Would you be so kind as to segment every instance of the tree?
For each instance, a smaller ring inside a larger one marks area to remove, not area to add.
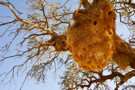
[[[74,12],[74,8],[71,7],[67,4],[73,2],[69,0],[67,0],[63,3],[59,3],[60,1],[55,4],[46,0],[27,0],[26,3],[27,7],[33,10],[32,14],[28,13],[24,13],[17,10],[13,4],[8,0],[6,1],[8,2],[0,2],[1,5],[8,7],[14,16],[13,18],[9,17],[9,18],[13,19],[11,21],[3,22],[1,21],[0,27],[1,26],[2,27],[6,26],[6,28],[0,36],[0,38],[7,37],[9,34],[10,38],[10,42],[6,43],[7,44],[1,46],[1,57],[0,62],[2,63],[12,58],[17,58],[18,59],[24,57],[22,58],[26,57],[23,63],[13,66],[9,71],[5,73],[1,73],[0,76],[5,77],[1,79],[2,84],[8,76],[8,75],[12,73],[11,81],[14,77],[14,73],[18,73],[25,71],[27,72],[24,82],[29,76],[36,79],[38,81],[45,81],[46,74],[45,73],[58,64],[61,65],[67,65],[66,68],[65,72],[63,76],[61,76],[61,82],[58,84],[62,85],[63,89],[69,90],[83,88],[87,88],[89,89],[94,87],[94,89],[99,88],[105,89],[109,89],[109,84],[105,82],[107,82],[107,80],[112,80],[115,85],[116,83],[116,88],[114,89],[118,89],[120,86],[125,89],[130,88],[135,88],[134,84],[128,85],[124,87],[123,87],[125,82],[129,82],[127,81],[134,76],[135,76],[135,71],[126,72],[120,69],[114,61],[112,60],[108,66],[104,69],[100,71],[86,71],[81,68],[78,67],[77,63],[72,60],[72,51],[70,54],[67,50],[71,51],[69,45],[68,47],[65,41],[67,37],[66,37],[65,33],[67,29],[67,27],[70,28],[73,24],[72,15],[75,15],[76,12],[81,12],[82,15],[82,13],[80,7],[75,9],[78,11]],[[135,4],[130,0],[129,1],[125,0],[122,1],[112,0],[112,3],[114,7],[115,12],[120,16],[120,21],[125,24],[129,27],[132,34],[129,40],[129,44],[125,42],[124,42],[124,45],[130,45],[134,46],[134,22],[135,22],[133,18],[134,16]],[[14,45],[14,44],[16,40],[18,45],[19,42],[20,47],[16,48],[15,54],[12,55],[9,53],[10,51],[15,52],[11,49]],[[82,0],[82,4],[83,4],[85,8],[89,6],[87,0]],[[123,51],[123,53],[134,59],[134,52],[132,56],[129,56],[126,51]],[[17,39],[21,37],[21,41],[17,41],[16,38]],[[104,75],[105,71],[106,72],[111,74],[105,75]],[[117,44],[121,47],[123,44],[119,43]],[[118,38],[116,39],[116,43],[117,41],[122,39]],[[32,67],[28,68],[29,65],[32,65]],[[130,49],[134,50],[135,49],[130,47]],[[99,0],[94,0],[95,2]],[[74,20],[74,16],[73,17],[74,21],[76,18]],[[133,65],[130,66],[134,66],[134,63]],[[115,54],[118,55],[118,53]],[[80,5],[81,7],[81,2]]]

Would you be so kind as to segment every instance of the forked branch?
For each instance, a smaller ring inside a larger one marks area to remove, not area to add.
[[[45,26],[42,25],[38,26],[26,20],[20,18],[11,7],[9,4],[4,2],[0,1],[0,4],[6,6],[7,6],[17,19],[17,20],[30,25],[38,29],[41,29],[46,31],[53,37],[54,37],[50,30],[43,27]]]

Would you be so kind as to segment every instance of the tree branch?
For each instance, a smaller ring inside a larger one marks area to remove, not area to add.
[[[2,5],[7,6],[17,19],[17,20],[22,22],[25,23],[29,24],[33,26],[38,29],[41,29],[46,31],[53,37],[54,37],[50,30],[49,29],[45,29],[44,26],[40,25],[42,26],[37,26],[34,24],[26,20],[21,19],[14,11],[10,6],[9,4],[5,3],[0,1],[1,6]]]

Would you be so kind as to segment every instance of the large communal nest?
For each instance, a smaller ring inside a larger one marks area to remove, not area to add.
[[[85,9],[79,9],[76,11],[75,12],[73,16],[74,24],[68,28],[67,32],[64,34],[59,36],[54,40],[55,42],[54,46],[57,51],[65,51],[69,50],[72,54],[73,60],[77,62],[80,68],[83,68],[84,70],[99,71],[106,67],[109,63],[111,59],[115,60],[116,62],[120,67],[120,68],[124,69],[128,66],[130,66],[134,68],[135,60],[135,54],[130,45],[117,36],[116,32],[115,31],[115,23],[116,15],[110,2],[110,0],[93,0],[93,3],[91,4],[86,0],[81,0],[87,2],[82,2]]]
[[[99,0],[99,2],[93,2],[93,3],[90,8],[76,12],[75,13],[73,19],[74,17],[75,22],[73,26],[68,29],[67,34],[67,40],[68,44],[71,48],[72,56],[75,61],[78,62],[79,67],[80,67],[86,70],[94,70],[98,71],[104,68],[108,65],[112,57],[113,51],[113,34],[115,30],[115,18],[116,16],[113,9],[111,4],[109,0],[103,0],[105,1]]]

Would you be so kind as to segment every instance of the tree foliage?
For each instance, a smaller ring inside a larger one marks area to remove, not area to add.
[[[6,17],[7,21],[0,21],[0,26],[3,30],[1,31],[0,38],[5,38],[9,40],[5,42],[7,43],[2,43],[0,49],[0,63],[2,64],[8,60],[12,60],[16,59],[25,58],[21,62],[13,66],[10,70],[6,72],[0,73],[0,83],[3,83],[7,77],[8,77],[12,74],[9,81],[13,80],[16,73],[18,74],[21,72],[27,72],[26,77],[24,81],[29,77],[34,78],[39,82],[44,82],[46,79],[46,72],[52,69],[52,68],[56,68],[64,64],[66,68],[64,75],[60,77],[61,81],[59,83],[63,89],[68,90],[83,88],[91,89],[91,88],[95,89],[99,88],[104,89],[110,89],[108,81],[112,81],[116,85],[115,89],[121,88],[125,89],[130,88],[135,88],[134,84],[135,82],[128,84],[124,84],[131,78],[135,76],[135,70],[126,72],[120,69],[115,62],[111,61],[109,65],[104,69],[98,72],[92,71],[85,71],[78,67],[77,63],[72,60],[72,54],[67,51],[60,51],[63,50],[63,47],[53,48],[57,46],[56,42],[60,40],[62,41],[58,43],[63,43],[61,36],[65,33],[68,27],[72,25],[73,21],[72,18],[74,11],[78,9],[80,0],[78,3],[78,7],[73,7],[72,2],[74,0],[65,0],[62,3],[61,0],[52,1],[50,0],[26,0],[26,6],[32,13],[26,13],[22,12],[15,7],[9,0],[5,2],[0,1],[0,5],[8,8],[12,12],[13,16],[4,16],[0,18]],[[129,44],[133,46],[135,45],[134,30],[135,23],[134,19],[135,5],[131,0],[111,0],[115,11],[121,23],[124,23],[128,27],[131,34],[129,38]],[[13,51],[12,47],[15,47]]]

